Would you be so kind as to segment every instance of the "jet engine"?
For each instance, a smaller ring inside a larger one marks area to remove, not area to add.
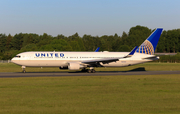
[[[68,65],[68,69],[71,70],[78,70],[82,68],[83,68],[83,66],[76,62],[70,62]]]

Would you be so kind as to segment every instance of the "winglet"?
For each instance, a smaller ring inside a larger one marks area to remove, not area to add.
[[[125,57],[123,58],[127,58],[133,56],[138,47],[137,45],[135,48],[134,46],[134,49]]]
[[[96,52],[98,52],[100,48],[99,46],[95,51]]]

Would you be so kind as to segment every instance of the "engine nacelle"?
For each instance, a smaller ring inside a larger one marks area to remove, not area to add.
[[[68,64],[68,69],[71,70],[78,70],[82,68],[82,67],[79,63],[75,62],[72,62]]]

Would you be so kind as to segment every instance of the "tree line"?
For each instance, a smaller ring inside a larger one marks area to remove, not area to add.
[[[180,63],[180,53],[178,52],[177,54],[172,56],[173,55],[168,55],[160,56],[160,59],[155,62],[160,62],[173,63]]]
[[[76,33],[68,37],[61,34],[54,37],[45,33],[42,35],[40,35],[32,33],[21,33],[15,34],[13,37],[12,35],[0,34],[0,60],[5,60],[10,59],[20,52],[31,51],[95,51],[96,47],[100,47],[100,51],[115,51],[113,52],[120,51],[131,51],[135,46],[139,46],[154,30],[149,29],[148,27],[140,26],[139,25],[134,27],[130,28],[129,33],[123,32],[121,36],[115,33],[114,35],[110,35],[96,36],[86,35],[86,34],[81,37]],[[162,52],[166,53],[166,52],[170,53],[175,52],[180,52],[180,29],[175,29],[173,30],[168,30],[166,31],[164,30],[160,38],[159,42],[157,46],[156,52]]]

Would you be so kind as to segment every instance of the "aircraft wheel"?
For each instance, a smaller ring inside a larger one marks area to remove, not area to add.
[[[97,72],[93,69],[90,71],[93,73]]]
[[[89,69],[86,71],[89,73],[91,73],[91,70]]]
[[[26,71],[24,70],[21,72],[26,73]]]

